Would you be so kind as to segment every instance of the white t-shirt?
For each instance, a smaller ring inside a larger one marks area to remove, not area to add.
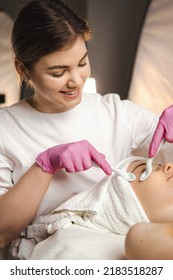
[[[118,95],[114,94],[110,94],[103,96],[99,94],[87,94],[85,93],[80,104],[71,110],[61,113],[56,113],[48,114],[39,112],[34,109],[24,100],[11,106],[0,109],[0,194],[5,193],[8,189],[12,187],[34,162],[37,155],[52,146],[60,144],[83,140],[88,140],[97,150],[105,155],[108,162],[113,167],[122,159],[130,155],[132,151],[144,143],[147,149],[156,124],[157,118],[155,114],[127,100],[121,101]],[[59,171],[55,174],[33,221],[33,223],[44,223],[49,213],[73,195],[92,186],[96,182],[103,178],[105,174],[102,170],[96,167],[93,167],[86,171],[75,173],[68,173],[64,170]]]

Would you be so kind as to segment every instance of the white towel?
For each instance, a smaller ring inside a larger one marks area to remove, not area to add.
[[[107,176],[102,180],[89,189],[76,195],[64,203],[52,212],[48,220],[47,226],[47,230],[50,235],[50,237],[37,245],[34,250],[30,258],[31,259],[124,259],[124,246],[125,236],[129,228],[134,224],[140,222],[148,222],[148,219],[143,209],[130,184],[130,183],[115,173],[111,176]],[[116,168],[121,170],[122,172],[126,172],[129,163],[135,160],[143,159],[144,158],[132,157],[120,163]]]
[[[91,188],[76,195],[64,203],[52,212],[48,221],[47,229],[49,234],[53,234],[57,230],[67,227],[74,223],[85,227],[101,229],[107,231],[118,234],[125,235],[130,227],[134,224],[140,222],[148,222],[148,219],[140,203],[129,182],[126,181],[123,177],[118,175],[115,172],[114,176],[106,177]],[[117,165],[116,169],[121,169],[121,171],[126,172],[129,163],[136,160],[147,160],[141,157],[131,157]]]

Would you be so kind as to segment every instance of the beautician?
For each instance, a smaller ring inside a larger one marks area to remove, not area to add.
[[[104,95],[83,93],[83,88],[86,80],[90,75],[90,67],[86,43],[90,38],[90,31],[86,21],[80,18],[70,9],[59,0],[33,0],[21,9],[14,23],[12,34],[12,45],[14,52],[14,63],[21,80],[27,81],[32,87],[34,91],[34,95],[11,106],[0,109],[0,238],[0,249],[11,243],[10,248],[10,258],[27,259],[30,255],[35,244],[46,237],[43,230],[44,224],[50,212],[73,195],[91,186],[106,175],[111,175],[112,168],[122,159],[139,149],[146,152],[159,119],[155,114],[128,101],[121,101],[117,94]],[[161,136],[152,142],[150,157],[156,153],[159,142],[164,136],[165,126],[163,127]],[[164,124],[167,124],[173,113],[167,118],[164,111]],[[161,117],[159,123],[163,123]]]

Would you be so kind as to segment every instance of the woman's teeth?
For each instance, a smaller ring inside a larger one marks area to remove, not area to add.
[[[65,92],[64,93],[64,94],[69,95],[73,95],[77,94],[78,91],[76,90],[77,91]]]

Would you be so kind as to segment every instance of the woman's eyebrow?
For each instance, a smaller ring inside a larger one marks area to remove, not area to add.
[[[80,62],[88,55],[88,53],[87,51],[81,59]]]
[[[143,165],[146,165],[146,163],[141,163],[136,166],[135,167],[132,171],[132,173],[139,167]]]
[[[60,69],[69,68],[69,66],[67,65],[54,65],[49,67],[48,66],[47,70]],[[81,59],[80,58],[79,64],[82,60],[86,59],[85,58],[88,54],[88,53],[87,51]]]
[[[59,69],[70,68],[68,66],[64,65],[54,65],[49,67],[48,66],[47,70]]]

